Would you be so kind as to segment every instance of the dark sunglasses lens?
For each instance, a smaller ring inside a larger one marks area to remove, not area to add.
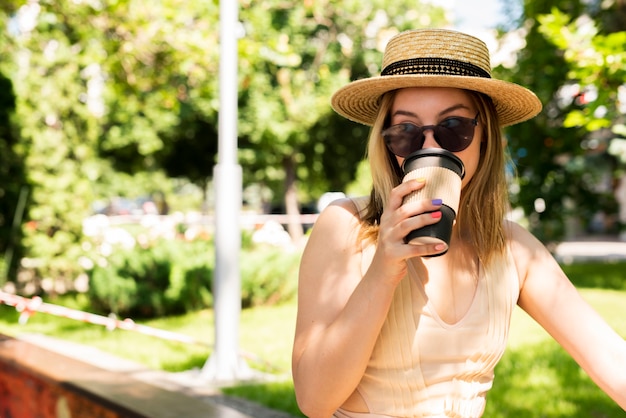
[[[421,148],[423,144],[422,140],[423,136],[420,128],[411,124],[404,123],[404,124],[395,125],[383,131],[382,135],[389,150],[395,155],[401,157],[405,157]]]
[[[471,119],[450,118],[435,128],[435,137],[438,143],[445,149],[452,152],[459,152],[467,148],[471,144],[473,137],[475,125]]]

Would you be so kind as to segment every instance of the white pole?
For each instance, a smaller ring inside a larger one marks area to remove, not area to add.
[[[219,96],[220,104],[218,125],[218,162],[214,169],[215,195],[215,268],[213,292],[214,296],[215,328],[215,344],[214,351],[204,366],[202,372],[204,377],[218,381],[231,381],[249,377],[250,370],[239,355],[239,322],[241,310],[241,282],[239,266],[239,258],[241,243],[240,216],[242,200],[242,168],[237,162],[238,70],[238,40],[239,35],[238,4],[237,0],[221,0],[220,5],[220,56],[219,79],[220,87]]]

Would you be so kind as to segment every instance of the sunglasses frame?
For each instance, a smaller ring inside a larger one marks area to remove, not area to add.
[[[443,148],[451,152],[460,152],[468,148],[473,143],[475,128],[478,124],[478,119],[480,112],[477,112],[476,116],[472,118],[457,116],[452,116],[445,119],[441,122],[435,125],[429,125],[419,126],[410,122],[406,122],[393,125],[381,131],[381,135],[389,151],[398,157],[405,158],[413,152],[423,148],[425,140],[425,131],[432,130],[435,141]],[[387,138],[390,130],[397,129],[404,125],[410,125],[416,128],[415,134],[411,139],[411,146],[417,141],[419,141],[419,147],[410,152],[405,155],[396,154],[390,146],[390,142]],[[441,125],[451,119],[456,119],[461,121],[464,126],[472,126],[472,131],[471,136],[467,137],[462,136],[451,129]],[[456,136],[455,140],[461,142],[462,148],[455,147],[451,149],[440,142],[441,129],[446,129],[453,132]],[[462,142],[465,137],[466,143]]]

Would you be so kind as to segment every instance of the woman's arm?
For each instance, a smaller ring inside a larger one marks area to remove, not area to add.
[[[370,266],[364,276],[361,271],[361,243],[358,238],[360,221],[353,203],[348,200],[337,201],[326,208],[316,222],[302,257],[298,293],[298,312],[292,362],[295,389],[300,409],[309,417],[329,417],[353,392],[361,379],[386,316],[396,287],[406,272],[406,259],[427,251],[434,252],[432,248],[426,249],[403,244],[403,237],[411,230],[439,220],[430,214],[414,215],[438,209],[429,201],[402,206],[402,197],[412,191],[423,187],[423,182],[409,182],[394,188],[387,208],[381,219],[377,248]]]
[[[626,341],[616,333],[596,311],[584,300],[545,247],[527,231],[516,225],[513,228],[512,250],[515,256],[521,284],[519,306],[538,322],[574,359],[589,375],[596,384],[622,407],[626,411]]]

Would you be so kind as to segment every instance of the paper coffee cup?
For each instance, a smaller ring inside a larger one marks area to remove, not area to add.
[[[462,183],[465,173],[465,169],[461,160],[452,153],[443,149],[433,148],[419,150],[407,156],[402,166],[404,173],[403,182],[409,181],[420,178],[426,178],[426,183],[424,187],[406,196],[403,203],[423,200],[442,199],[443,203],[441,209],[442,217],[439,222],[410,232],[405,238],[405,242],[414,245],[434,244],[445,243],[445,249],[439,253],[431,255],[441,255],[448,251],[454,222],[458,210]]]

